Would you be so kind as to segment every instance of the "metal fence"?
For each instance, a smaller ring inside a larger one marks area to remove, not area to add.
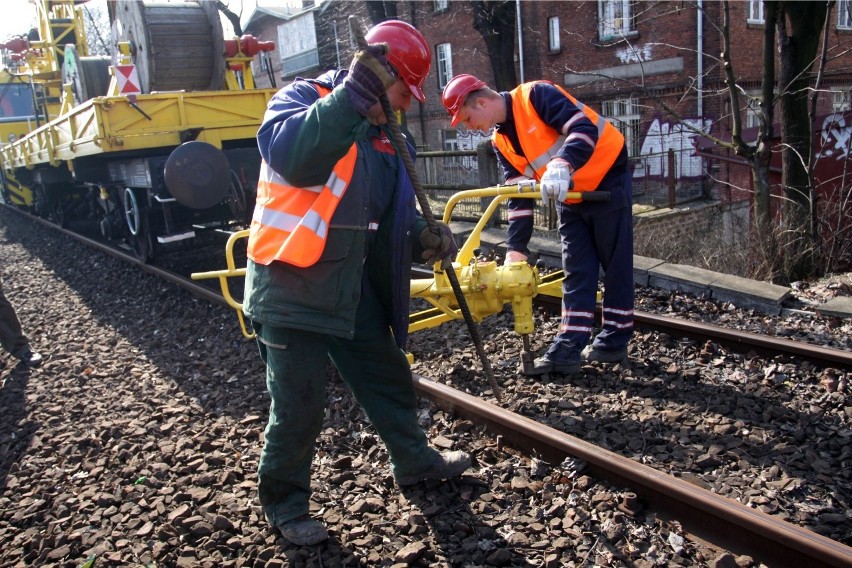
[[[634,203],[660,207],[670,207],[705,196],[705,186],[707,179],[703,158],[693,155],[692,150],[669,150],[665,152],[640,156],[630,159],[633,170],[633,187]],[[480,145],[477,150],[443,151],[419,151],[415,162],[418,175],[436,214],[442,212],[449,198],[461,190],[495,186],[504,181],[495,155],[489,143]],[[477,220],[491,199],[481,202],[477,200],[466,200],[459,203],[453,211],[453,219],[473,221]],[[553,229],[553,219],[542,206],[535,209],[535,225],[545,228]],[[494,225],[507,223],[505,206],[501,206],[491,221]]]

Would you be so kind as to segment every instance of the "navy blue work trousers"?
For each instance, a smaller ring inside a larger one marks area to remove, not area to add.
[[[613,203],[601,202],[586,202],[574,205],[561,204],[559,214],[564,276],[561,324],[556,343],[569,350],[582,349],[589,342],[594,326],[594,316],[600,271],[603,270],[603,285],[602,328],[593,341],[594,348],[609,350],[623,349],[632,335],[634,302],[632,203],[617,200]],[[631,192],[632,176],[631,168],[626,168],[622,181],[628,196]]]

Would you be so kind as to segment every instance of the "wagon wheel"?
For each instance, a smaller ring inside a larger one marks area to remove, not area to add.
[[[44,219],[48,219],[51,213],[49,201],[47,197],[46,189],[42,184],[38,184],[33,189],[33,199],[32,208],[36,216]]]
[[[67,218],[63,204],[62,194],[57,192],[48,202],[50,209],[50,215],[54,222],[61,227],[66,227],[67,223]]]
[[[228,200],[227,202],[234,219],[244,222],[247,220],[247,207],[245,191],[243,186],[236,172],[231,169],[231,183],[229,189]]]
[[[125,219],[130,236],[129,239],[135,255],[142,262],[147,262],[152,259],[153,248],[150,239],[150,232],[147,221],[147,209],[140,205],[137,197],[134,191],[130,188],[125,188],[123,200]]]

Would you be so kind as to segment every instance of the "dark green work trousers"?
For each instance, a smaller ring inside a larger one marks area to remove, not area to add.
[[[24,335],[20,321],[13,306],[7,299],[3,291],[2,282],[0,280],[0,345],[8,352],[19,359],[25,356],[29,348],[28,338]]]
[[[387,447],[395,476],[414,475],[428,468],[436,457],[436,450],[429,447],[424,433],[416,419],[417,402],[409,366],[404,354],[396,344],[374,294],[365,290],[356,315],[355,337],[350,340],[300,330],[255,324],[261,356],[267,367],[267,386],[271,399],[269,418],[265,431],[265,442],[259,462],[259,499],[268,522],[276,525],[309,512],[310,472],[315,443],[322,427],[326,401],[327,363],[330,358]]]

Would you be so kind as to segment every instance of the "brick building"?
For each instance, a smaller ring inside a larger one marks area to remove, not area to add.
[[[545,79],[567,87],[576,97],[613,121],[625,135],[634,165],[634,187],[639,197],[675,187],[679,200],[694,197],[717,199],[729,205],[741,203],[747,218],[751,184],[749,172],[729,150],[707,147],[702,156],[695,153],[696,129],[723,138],[730,133],[732,108],[719,55],[723,50],[721,30],[725,4],[729,11],[730,61],[741,92],[741,114],[745,127],[756,126],[756,97],[760,92],[763,69],[763,3],[758,0],[725,2],[721,0],[666,1],[596,0],[571,2],[527,1],[505,3],[514,6],[516,24],[512,37],[504,38],[514,46],[517,81]],[[474,27],[473,3],[461,1],[373,2],[369,9],[364,1],[326,0],[317,3],[305,0],[299,10],[273,19],[251,21],[277,30],[282,70],[277,78],[283,83],[298,76],[313,77],[331,68],[348,66],[355,51],[347,20],[353,14],[366,30],[372,17],[398,18],[416,25],[433,47],[433,66],[424,88],[428,102],[421,104],[415,101],[404,119],[417,144],[424,150],[472,149],[487,138],[487,134],[451,128],[440,98],[442,88],[455,74],[473,73],[494,86],[494,76],[483,37]],[[852,120],[831,119],[831,113],[849,111],[852,86],[852,18],[849,0],[843,0],[834,7],[825,39],[829,54],[816,101],[817,128],[827,125],[815,137],[825,143],[852,139]],[[831,156],[834,171],[838,160],[846,161],[849,151],[842,149]]]

